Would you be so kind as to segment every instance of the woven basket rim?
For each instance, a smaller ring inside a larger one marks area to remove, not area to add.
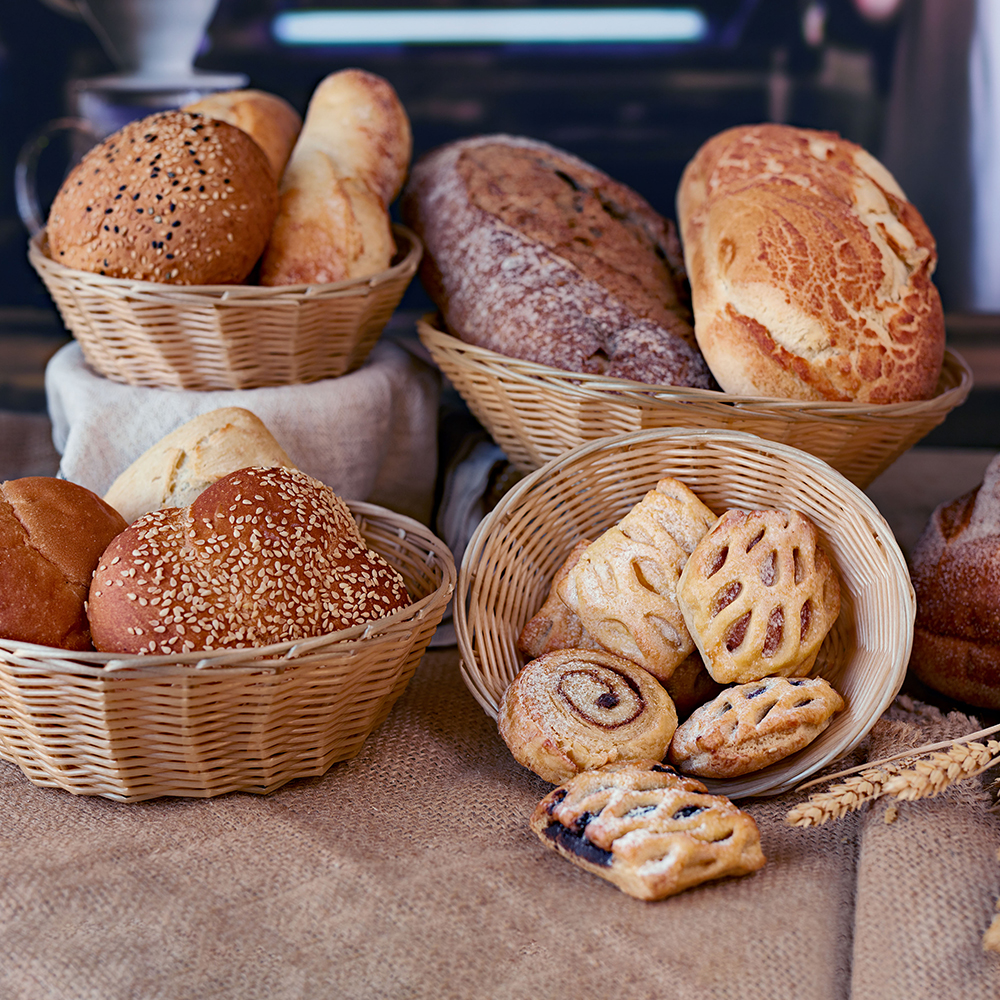
[[[888,417],[899,418],[939,409],[946,403],[949,410],[961,404],[972,389],[973,375],[971,368],[959,353],[946,346],[938,389],[931,399],[882,404],[803,400],[761,396],[749,396],[683,386],[657,385],[619,378],[562,370],[536,362],[516,359],[464,341],[444,329],[439,314],[429,313],[417,320],[418,335],[447,350],[459,351],[473,362],[503,368],[506,377],[530,386],[539,380],[549,383],[570,384],[574,392],[597,399],[608,392],[647,403],[658,401],[671,402],[697,401],[724,405],[730,408],[762,409],[844,417],[883,418]]]
[[[471,607],[473,578],[492,537],[504,531],[504,525],[522,509],[525,496],[555,474],[569,476],[574,466],[594,454],[628,450],[629,445],[673,441],[690,442],[695,449],[704,441],[734,446],[790,461],[850,498],[882,554],[893,608],[893,628],[899,628],[901,642],[886,669],[886,675],[877,695],[858,707],[856,726],[850,745],[825,747],[822,757],[791,777],[784,773],[784,760],[736,779],[705,781],[708,786],[730,796],[775,795],[791,789],[856,746],[894,699],[904,681],[912,643],[916,601],[906,561],[889,524],[865,492],[820,458],[795,447],[736,430],[671,427],[632,431],[582,443],[536,469],[505,493],[495,508],[482,519],[469,540],[460,566],[453,615],[460,656],[460,672],[470,693],[487,715],[495,720],[497,713],[487,669],[490,658],[498,655],[497,650],[482,649],[475,638],[480,626],[473,621],[477,617]]]
[[[393,222],[392,229],[399,248],[401,239],[406,249],[398,251],[403,257],[389,268],[374,275],[330,283],[271,286],[233,284],[199,285],[168,284],[111,277],[94,272],[68,267],[51,258],[46,251],[47,236],[44,228],[28,240],[28,258],[37,270],[48,270],[64,281],[72,281],[111,293],[120,298],[155,296],[173,301],[237,302],[248,305],[257,300],[313,300],[327,296],[338,297],[354,292],[366,292],[403,274],[415,273],[423,254],[423,245],[416,233],[404,225]]]
[[[425,560],[438,559],[443,569],[441,584],[426,596],[377,620],[319,636],[290,640],[259,647],[195,651],[170,655],[143,656],[71,650],[0,638],[0,648],[8,665],[11,659],[30,660],[31,669],[39,669],[44,662],[55,673],[85,673],[103,676],[128,671],[131,677],[146,674],[163,675],[178,671],[204,672],[208,670],[234,672],[290,669],[315,657],[328,657],[332,653],[347,655],[361,644],[377,638],[403,621],[420,618],[428,608],[448,599],[457,585],[457,569],[449,547],[421,522],[378,505],[360,501],[344,501],[359,520],[377,519],[396,528],[402,538],[409,534],[420,540],[420,548],[427,548]]]

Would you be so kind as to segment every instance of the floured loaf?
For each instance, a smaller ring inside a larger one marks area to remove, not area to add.
[[[678,191],[678,218],[691,290],[697,341],[716,379],[726,392],[762,396],[881,404],[929,398],[934,394],[942,365],[945,335],[941,301],[931,279],[937,261],[935,243],[921,216],[886,169],[866,151],[832,133],[768,124],[731,128],[706,142],[685,169]]]
[[[578,158],[539,141],[503,134],[460,140],[429,153],[414,167],[403,201],[404,220],[420,235],[425,247],[421,276],[449,331],[462,340],[505,355],[562,369],[641,381],[711,388],[715,385],[694,340],[679,245],[671,223],[659,216],[639,195]]]

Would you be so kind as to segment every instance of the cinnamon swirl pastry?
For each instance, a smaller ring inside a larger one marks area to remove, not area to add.
[[[629,895],[646,900],[659,900],[712,879],[753,873],[765,864],[758,827],[752,817],[723,796],[710,795],[699,781],[678,775],[673,769],[650,759],[621,765],[612,765],[580,774],[547,795],[534,810],[529,825],[542,842],[575,865],[610,882]]]
[[[565,605],[580,618],[585,631],[602,647],[641,665],[663,683],[696,647],[677,602],[676,588],[681,572],[695,546],[717,518],[688,487],[675,479],[664,478],[616,524],[589,546],[556,590]]]
[[[731,778],[763,768],[805,747],[830,725],[833,715],[845,707],[844,699],[822,678],[799,678],[769,677],[761,680],[728,688],[710,702],[697,709],[675,733],[670,750],[670,762],[683,772],[709,778]]]
[[[501,700],[497,719],[500,733],[517,761],[551,783],[563,781],[582,771],[619,761],[664,757],[677,725],[676,710],[668,694],[652,675],[634,664],[606,651],[558,650],[529,662],[508,687]]]
[[[687,626],[713,679],[723,684],[744,683],[772,675],[805,676],[812,668],[821,644],[840,612],[840,585],[838,575],[820,541],[816,525],[797,510],[727,510],[699,542],[680,575],[676,596]]]

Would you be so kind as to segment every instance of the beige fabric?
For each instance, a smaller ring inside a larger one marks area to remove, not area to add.
[[[7,1000],[72,997],[76,1000],[223,998],[238,1000],[332,997],[525,1000],[537,996],[617,996],[624,987],[635,1000],[863,1000],[995,997],[1000,991],[1000,957],[978,950],[1000,882],[1000,821],[977,802],[954,796],[903,807],[896,823],[886,827],[878,812],[806,831],[783,824],[790,798],[745,803],[760,826],[767,866],[753,876],[700,887],[660,903],[640,903],[544,849],[527,827],[531,810],[551,787],[513,761],[494,726],[462,685],[454,649],[429,652],[400,703],[354,761],[334,766],[323,778],[297,781],[263,798],[241,793],[204,801],[174,799],[127,805],[35,787],[12,764],[0,766],[0,927],[0,995]]]

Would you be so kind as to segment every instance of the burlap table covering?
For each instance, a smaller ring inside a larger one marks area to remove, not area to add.
[[[334,766],[324,777],[294,782],[265,797],[239,793],[209,800],[168,799],[128,805],[35,787],[12,765],[0,763],[0,992],[4,1000],[152,1000],[292,998],[443,998],[627,997],[633,1000],[828,1000],[985,1000],[1000,997],[1000,955],[982,952],[980,942],[1000,889],[1000,825],[980,784],[958,786],[937,799],[903,805],[896,823],[885,825],[880,808],[813,829],[792,828],[783,819],[795,795],[747,802],[760,827],[768,865],[751,877],[706,885],[660,903],[640,903],[547,851],[527,829],[526,817],[549,786],[516,764],[459,677],[457,651],[453,648],[428,652],[407,692],[355,760]],[[973,720],[903,707],[875,750],[968,731]]]

